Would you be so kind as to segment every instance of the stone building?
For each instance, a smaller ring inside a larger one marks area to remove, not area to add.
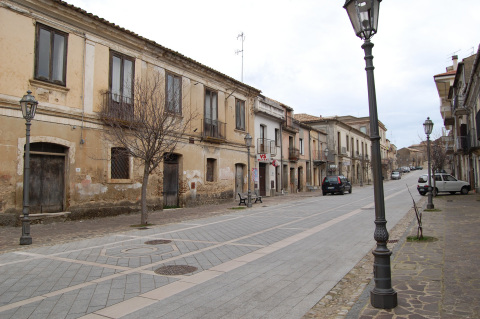
[[[138,207],[143,172],[140,162],[129,157],[117,156],[119,146],[105,142],[103,125],[98,113],[105,104],[131,100],[133,83],[155,73],[164,80],[166,98],[173,107],[170,111],[180,117],[187,117],[188,113],[198,115],[181,138],[177,148],[149,178],[148,197],[150,205],[161,207],[166,204],[176,206],[195,205],[223,200],[232,200],[236,191],[247,189],[247,159],[254,163],[254,156],[248,159],[244,139],[247,132],[254,136],[254,102],[260,91],[182,55],[74,6],[55,0],[36,1],[26,0],[13,1],[3,0],[0,6],[0,40],[2,48],[0,52],[0,151],[2,155],[0,159],[0,213],[18,213],[22,207],[23,179],[23,162],[25,142],[25,121],[20,110],[19,101],[26,91],[30,90],[39,103],[37,113],[31,124],[31,162],[36,165],[31,174],[31,212],[69,211],[78,216],[125,212]],[[115,171],[119,167],[123,168],[121,172]]]
[[[367,183],[372,180],[371,169],[371,144],[369,136],[366,134],[367,128],[362,126],[358,129],[340,120],[340,117],[318,117],[307,114],[297,114],[296,118],[301,122],[326,133],[326,145],[323,151],[328,148],[328,174],[337,174],[346,176],[354,183],[362,184]]]

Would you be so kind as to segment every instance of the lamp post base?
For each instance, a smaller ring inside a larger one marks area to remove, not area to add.
[[[375,289],[373,289],[370,294],[371,305],[376,308],[381,309],[392,309],[396,307],[397,305],[397,293],[396,291],[392,289],[389,291],[378,291]]]
[[[31,245],[32,243],[32,238],[30,234],[30,221],[29,219],[24,217],[22,220],[22,235],[20,239],[20,245]]]

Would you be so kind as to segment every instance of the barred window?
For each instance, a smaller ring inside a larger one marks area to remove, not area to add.
[[[129,179],[130,165],[129,156],[128,152],[126,148],[118,147],[113,147],[111,150],[111,179]]]

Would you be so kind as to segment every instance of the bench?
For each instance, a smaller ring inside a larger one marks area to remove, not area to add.
[[[257,203],[259,201],[261,203],[263,203],[262,198],[257,192],[253,192],[255,193],[251,193],[251,198],[252,202],[254,200],[256,201],[253,203]],[[247,206],[248,194],[244,194],[238,193],[240,200],[239,205],[243,204],[242,203],[246,205],[244,206]]]

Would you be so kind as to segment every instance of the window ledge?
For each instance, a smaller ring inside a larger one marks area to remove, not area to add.
[[[66,93],[70,91],[70,89],[66,87],[59,85],[51,83],[38,80],[34,79],[30,79],[29,81],[31,86],[39,87],[43,88],[48,89],[64,92]]]
[[[112,184],[131,184],[135,182],[131,179],[108,179],[107,183]]]

